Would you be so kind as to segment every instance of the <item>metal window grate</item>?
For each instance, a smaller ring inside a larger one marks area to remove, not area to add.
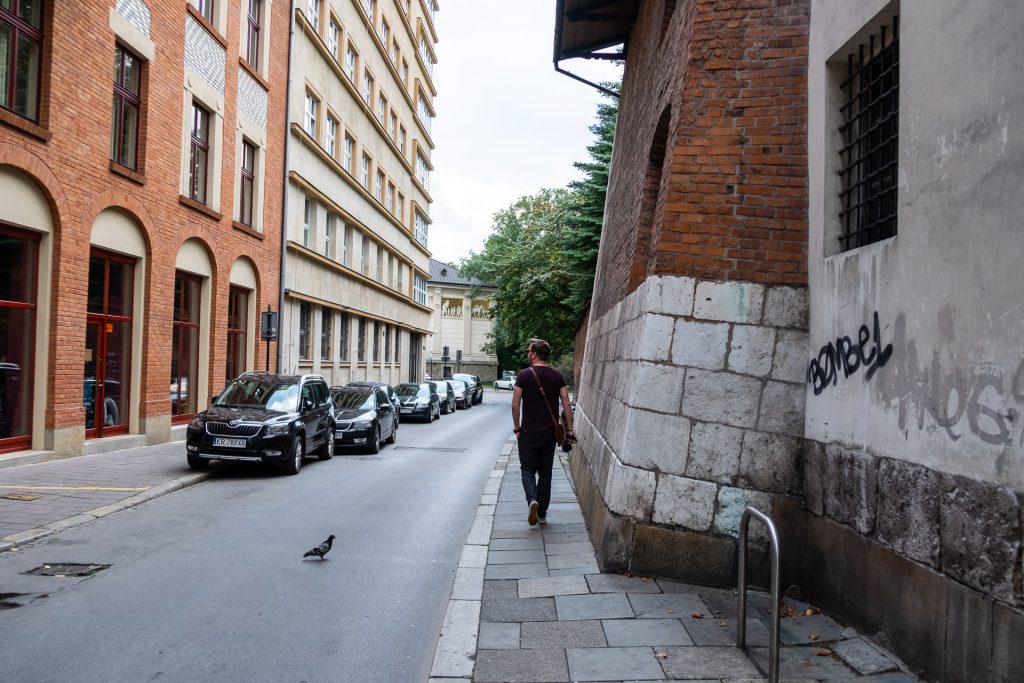
[[[897,235],[897,203],[899,75],[898,15],[892,19],[891,27],[882,25],[879,35],[873,35],[847,58],[847,78],[841,85],[844,103],[840,109],[844,122],[840,128],[844,144],[840,151],[841,246],[844,251],[876,242]]]

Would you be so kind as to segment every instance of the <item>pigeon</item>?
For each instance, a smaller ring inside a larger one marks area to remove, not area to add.
[[[303,556],[303,558],[315,556],[324,559],[324,557],[331,549],[335,535],[331,534],[324,542],[306,552]]]

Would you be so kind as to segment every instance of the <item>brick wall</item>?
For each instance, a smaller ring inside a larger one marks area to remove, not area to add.
[[[202,240],[213,263],[209,390],[220,389],[224,373],[228,288],[232,263],[243,256],[252,260],[259,277],[257,311],[278,303],[285,105],[289,16],[287,3],[272,4],[268,116],[268,148],[263,163],[266,176],[263,238],[232,227],[237,151],[235,147],[237,82],[242,4],[230,3],[223,39],[226,44],[224,134],[220,217],[213,217],[179,203],[183,112],[184,53],[187,4],[178,0],[150,0],[149,38],[155,45],[155,55],[144,70],[139,176],[110,171],[111,66],[116,38],[109,26],[110,1],[83,3],[48,2],[45,6],[47,36],[40,127],[25,127],[8,115],[0,123],[0,164],[15,166],[34,180],[50,200],[55,226],[50,334],[47,430],[81,427],[85,422],[82,401],[82,360],[84,348],[89,244],[93,220],[101,212],[114,206],[123,209],[137,223],[147,245],[144,315],[133,322],[144,329],[143,357],[132,361],[141,365],[143,394],[139,402],[140,419],[169,415],[168,379],[170,375],[172,298],[177,250],[191,236]]]

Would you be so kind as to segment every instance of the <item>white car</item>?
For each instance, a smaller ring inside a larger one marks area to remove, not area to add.
[[[515,384],[515,378],[513,377],[511,378],[503,378],[495,381],[493,385],[495,390],[506,390],[513,391]]]

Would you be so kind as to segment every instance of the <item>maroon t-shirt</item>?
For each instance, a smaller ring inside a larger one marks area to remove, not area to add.
[[[523,370],[517,375],[516,384],[522,391],[521,432],[536,433],[545,430],[554,430],[551,415],[559,420],[560,389],[566,385],[562,374],[557,370],[549,366],[533,366]],[[543,386],[551,411],[550,415],[544,406],[541,392],[538,385],[538,378]]]

